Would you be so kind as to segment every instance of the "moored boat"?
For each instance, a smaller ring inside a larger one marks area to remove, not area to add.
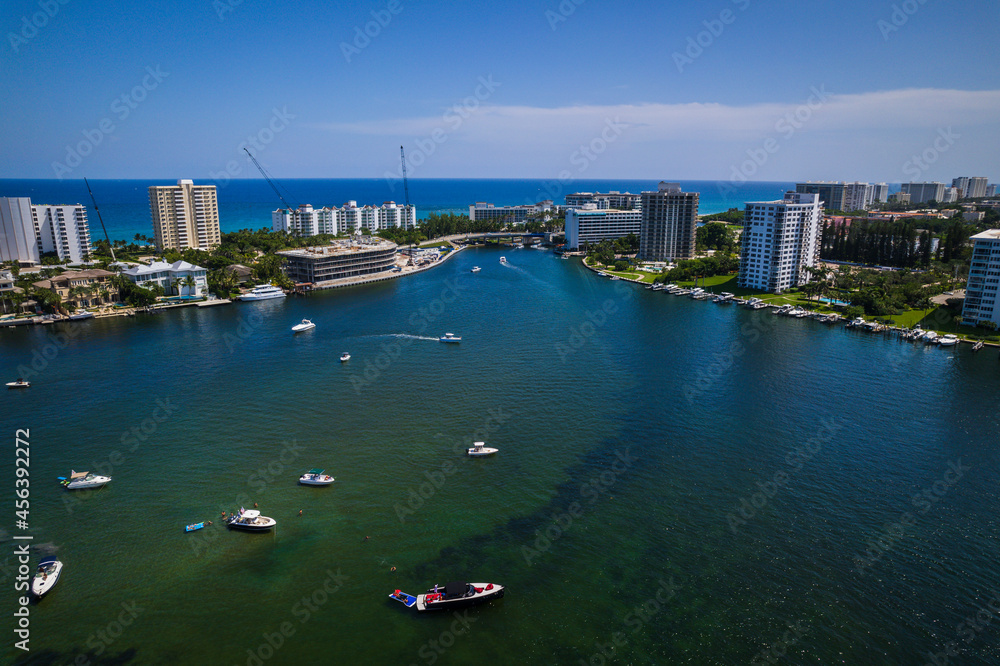
[[[229,528],[255,532],[261,532],[269,530],[276,526],[276,522],[273,518],[262,516],[258,510],[245,510],[241,509],[238,513],[235,512],[227,518],[226,523]]]
[[[31,586],[31,591],[36,597],[41,598],[50,591],[58,581],[63,565],[55,556],[49,556],[41,559],[36,570]]]
[[[397,590],[389,596],[409,607],[415,607],[418,611],[453,610],[468,607],[502,598],[506,592],[504,586],[491,583],[468,583],[460,582],[450,582],[443,586],[436,585],[425,593],[414,596]]]
[[[474,446],[467,449],[467,455],[474,457],[480,457],[492,455],[498,452],[498,448],[486,447],[484,442],[474,442]]]
[[[293,326],[291,330],[296,333],[308,330],[315,328],[315,324],[307,319],[303,319],[300,324]]]
[[[111,477],[98,475],[88,472],[79,472],[71,471],[71,478],[59,477],[58,479],[64,486],[68,490],[74,490],[94,488],[103,486],[112,480]]]
[[[973,346],[971,351],[976,352],[982,349],[984,345],[984,341],[983,340],[978,340]]]
[[[954,334],[946,334],[938,339],[937,343],[941,346],[954,346],[959,342],[959,338]]]
[[[245,301],[268,300],[268,299],[285,298],[286,295],[282,289],[276,286],[269,284],[256,286],[250,291],[240,297],[240,300]]]
[[[69,315],[69,320],[82,320],[92,318],[96,315],[84,309],[77,309],[73,314]]]
[[[321,468],[314,468],[299,477],[299,483],[305,485],[325,486],[333,483],[335,479],[332,476],[324,474],[325,470]]]

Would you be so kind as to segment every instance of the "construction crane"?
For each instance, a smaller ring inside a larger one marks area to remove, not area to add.
[[[245,146],[244,149],[247,154],[261,173],[265,180],[270,185],[284,205],[291,212],[295,208],[289,204],[282,195],[274,181],[269,176],[262,166],[254,157]]]
[[[403,145],[400,146],[401,160],[401,171],[403,179],[404,189],[404,214],[406,217],[403,224],[404,231],[406,229],[409,217],[409,205],[408,185],[406,171],[405,155]],[[413,256],[413,246],[411,241],[410,248],[409,266],[414,265]]]
[[[84,178],[88,191],[90,194],[94,207],[94,209],[97,214],[105,236],[109,246],[113,262],[117,262],[113,249],[113,247],[100,214],[96,199],[92,191],[86,178]]]

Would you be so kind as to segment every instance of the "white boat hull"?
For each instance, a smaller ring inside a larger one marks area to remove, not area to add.
[[[51,572],[44,576],[36,573],[31,585],[31,591],[36,597],[41,598],[53,588],[58,580],[63,566],[61,562],[56,561],[52,566]]]
[[[486,447],[473,447],[468,449],[467,450],[467,454],[472,457],[483,457],[493,455],[498,452],[498,448]]]
[[[317,478],[313,475],[304,475],[299,479],[299,483],[303,485],[324,486],[330,485],[335,481],[334,477],[327,475],[322,475]]]
[[[67,490],[81,490],[101,487],[108,483],[112,480],[111,477],[93,475],[85,478],[70,481],[70,482],[64,485]]]

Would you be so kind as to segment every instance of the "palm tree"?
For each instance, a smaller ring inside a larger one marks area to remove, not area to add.
[[[189,275],[180,282],[185,287],[189,289],[189,295],[195,295],[195,290],[197,283],[193,276],[189,274]]]
[[[172,289],[177,291],[177,295],[180,295],[180,287],[182,283],[182,280],[175,278],[171,279],[169,283],[171,288]]]

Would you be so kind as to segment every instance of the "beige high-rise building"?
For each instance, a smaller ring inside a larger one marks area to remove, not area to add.
[[[177,186],[150,186],[149,191],[154,237],[157,247],[162,250],[171,249],[183,250],[189,248],[209,250],[220,244],[221,239],[216,190],[216,185],[194,185],[192,180],[179,180]]]
[[[641,218],[639,258],[646,261],[661,262],[672,262],[694,258],[696,229],[698,218],[699,193],[690,193],[682,192],[679,183],[660,182],[657,191],[641,192]]]

